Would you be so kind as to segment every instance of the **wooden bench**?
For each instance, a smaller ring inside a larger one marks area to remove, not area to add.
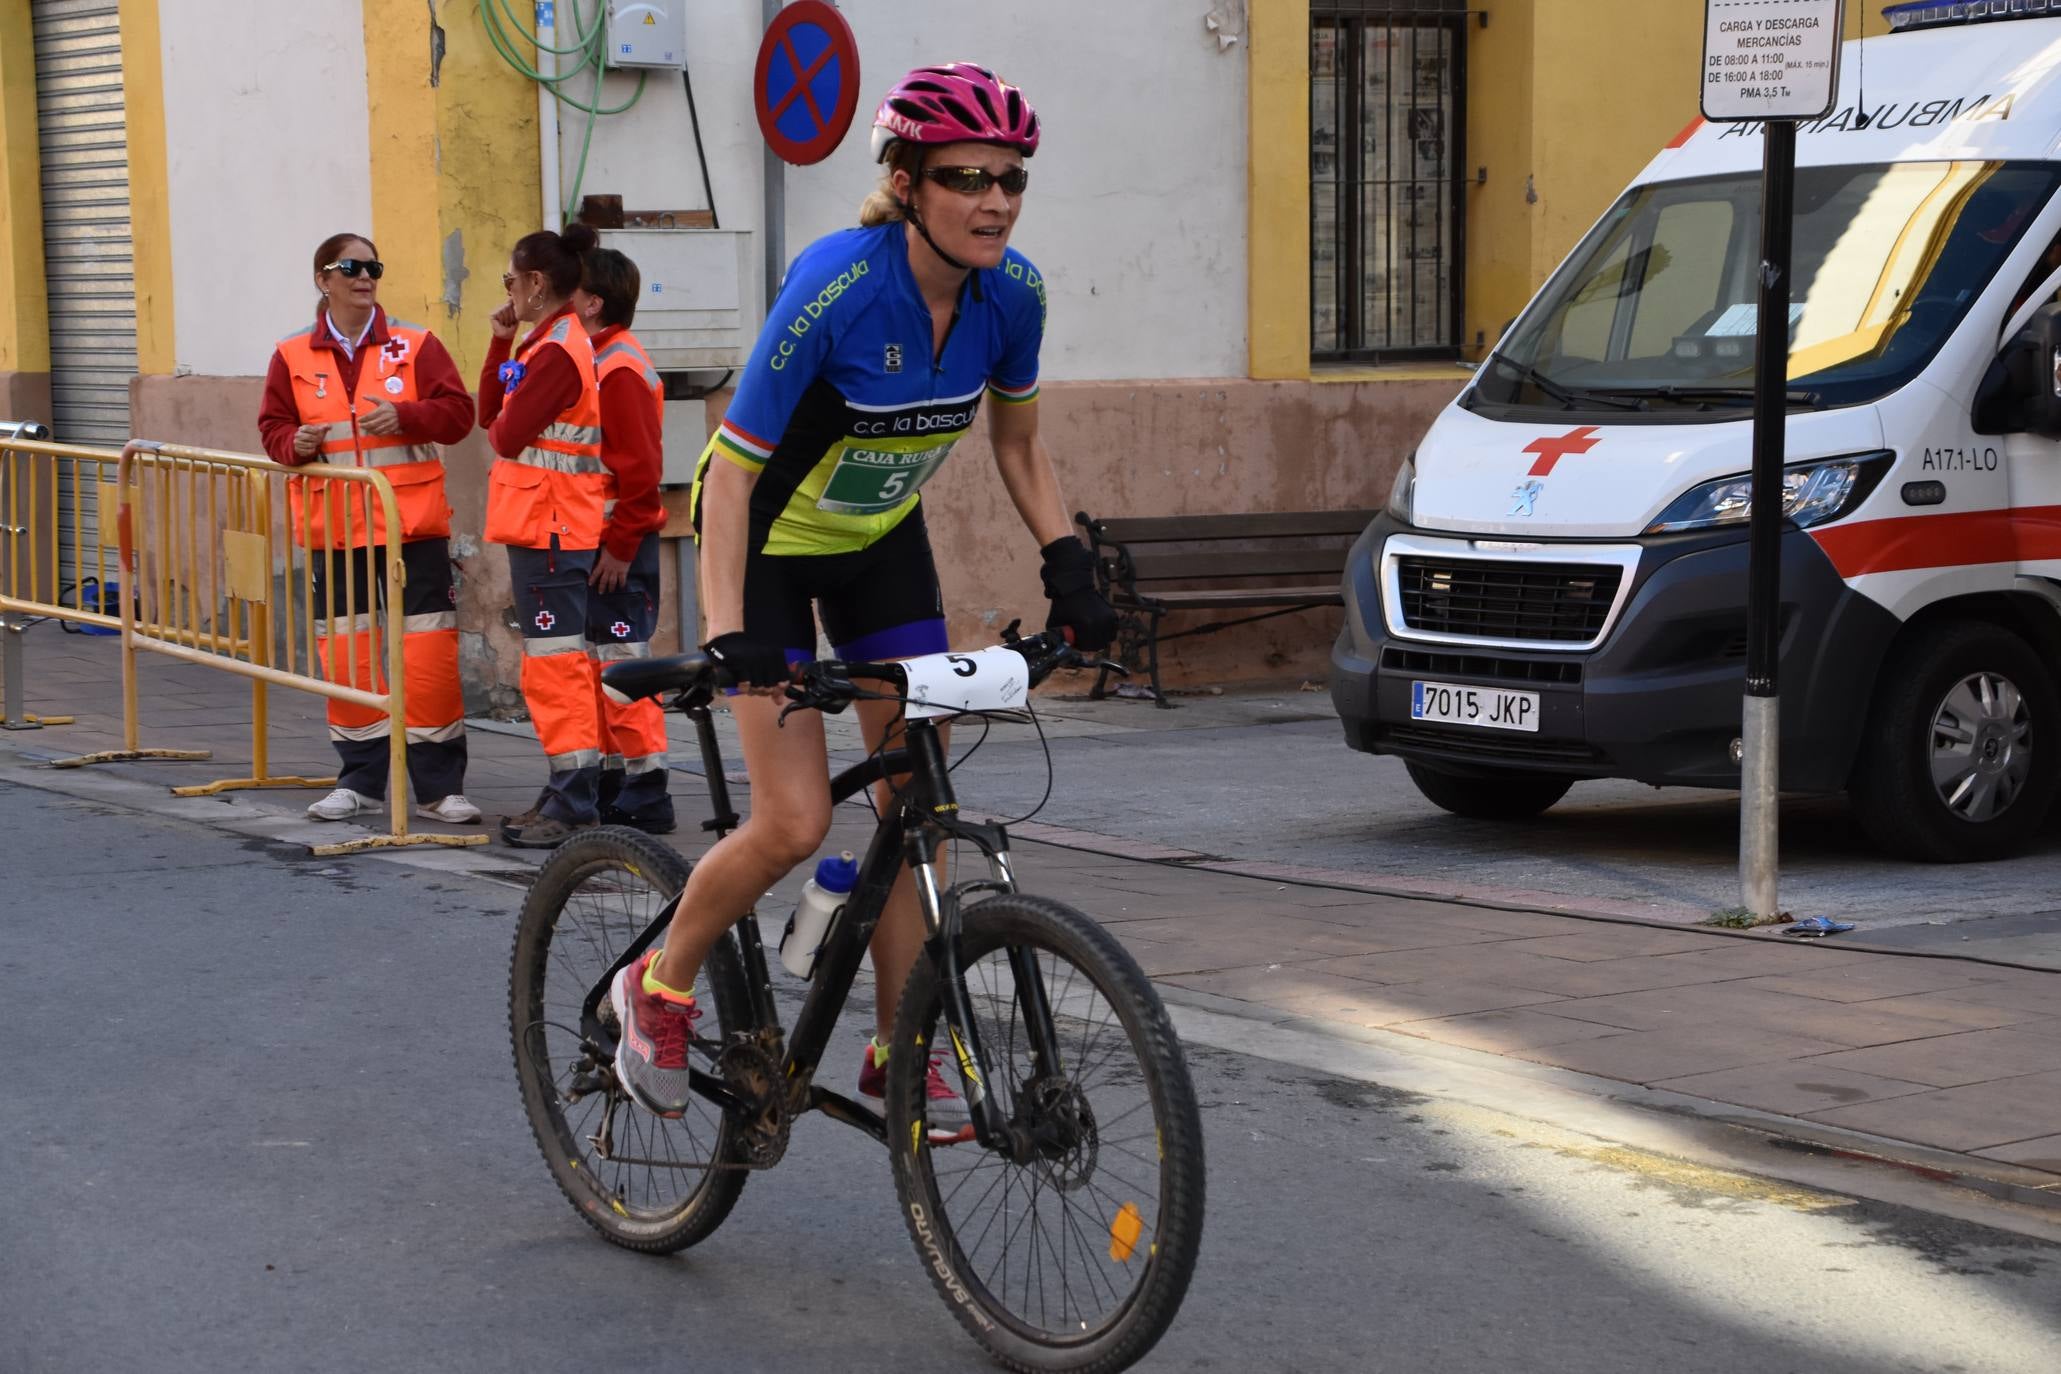
[[[1096,519],[1083,512],[1075,516],[1097,558],[1097,585],[1118,612],[1120,628],[1114,657],[1134,668],[1142,655],[1154,702],[1169,707],[1160,679],[1159,646],[1162,640],[1209,633],[1306,609],[1343,605],[1341,583],[1349,550],[1377,513],[1373,510],[1319,511]],[[1160,621],[1171,613],[1214,610],[1256,612],[1215,621],[1171,636],[1161,636]],[[1103,698],[1109,674],[1105,669],[1098,677],[1090,697]]]

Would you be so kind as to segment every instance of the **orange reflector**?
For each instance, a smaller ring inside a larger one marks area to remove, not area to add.
[[[1135,1204],[1127,1202],[1122,1205],[1110,1226],[1111,1243],[1109,1252],[1112,1260],[1120,1263],[1127,1262],[1131,1259],[1141,1235],[1143,1227],[1141,1214]]]

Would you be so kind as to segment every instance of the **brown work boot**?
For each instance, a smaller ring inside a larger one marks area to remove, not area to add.
[[[540,791],[531,807],[519,814],[503,817],[499,826],[502,839],[506,843],[515,843],[509,838],[512,834],[533,823],[542,816],[542,807],[549,794],[548,789]]]
[[[581,831],[595,828],[596,823],[592,821],[572,824],[547,815],[533,814],[526,818],[511,818],[502,826],[502,838],[510,847],[548,849],[556,847]]]

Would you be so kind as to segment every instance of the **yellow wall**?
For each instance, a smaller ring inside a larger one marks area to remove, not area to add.
[[[380,293],[391,315],[425,325],[439,335],[470,385],[486,353],[489,314],[506,298],[499,281],[516,238],[539,227],[540,184],[535,86],[508,67],[490,47],[476,0],[455,0],[437,7],[436,18],[444,30],[444,56],[431,86],[429,14],[421,0],[364,0],[364,25],[369,107],[373,233],[389,269]]]
[[[1308,377],[1310,370],[1310,216],[1309,93],[1310,8],[1307,0],[1257,0],[1248,14],[1249,79],[1248,246],[1248,346],[1252,378],[1281,379]]]
[[[40,174],[31,19],[26,3],[0,3],[0,372],[48,372],[50,363],[46,299],[43,283],[43,243],[41,221]]]
[[[169,375],[175,371],[175,333],[169,184],[158,0],[120,0],[119,13],[130,191],[139,372],[146,375]]]
[[[1468,89],[1466,179],[1485,168],[1487,181],[1467,188],[1467,273],[1463,340],[1490,345],[1579,239],[1653,155],[1697,114],[1705,8],[1694,0],[1474,0],[1467,28]],[[1253,0],[1250,23],[1250,353],[1254,378],[1309,377],[1308,0]],[[1881,0],[1848,0],[1848,36],[1882,35]]]
[[[1466,190],[1467,271],[1462,339],[1470,345],[1479,337],[1492,345],[1503,325],[1535,287],[1528,229],[1535,217],[1532,201],[1536,146],[1543,135],[1535,118],[1534,0],[1482,0],[1490,19],[1486,28],[1471,20],[1467,38],[1467,177],[1485,169],[1486,180]]]

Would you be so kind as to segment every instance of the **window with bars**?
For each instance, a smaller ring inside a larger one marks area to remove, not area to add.
[[[1315,361],[1379,361],[1457,357],[1462,343],[1463,190],[1466,0],[1364,0],[1313,6],[1310,59],[1312,350]]]

